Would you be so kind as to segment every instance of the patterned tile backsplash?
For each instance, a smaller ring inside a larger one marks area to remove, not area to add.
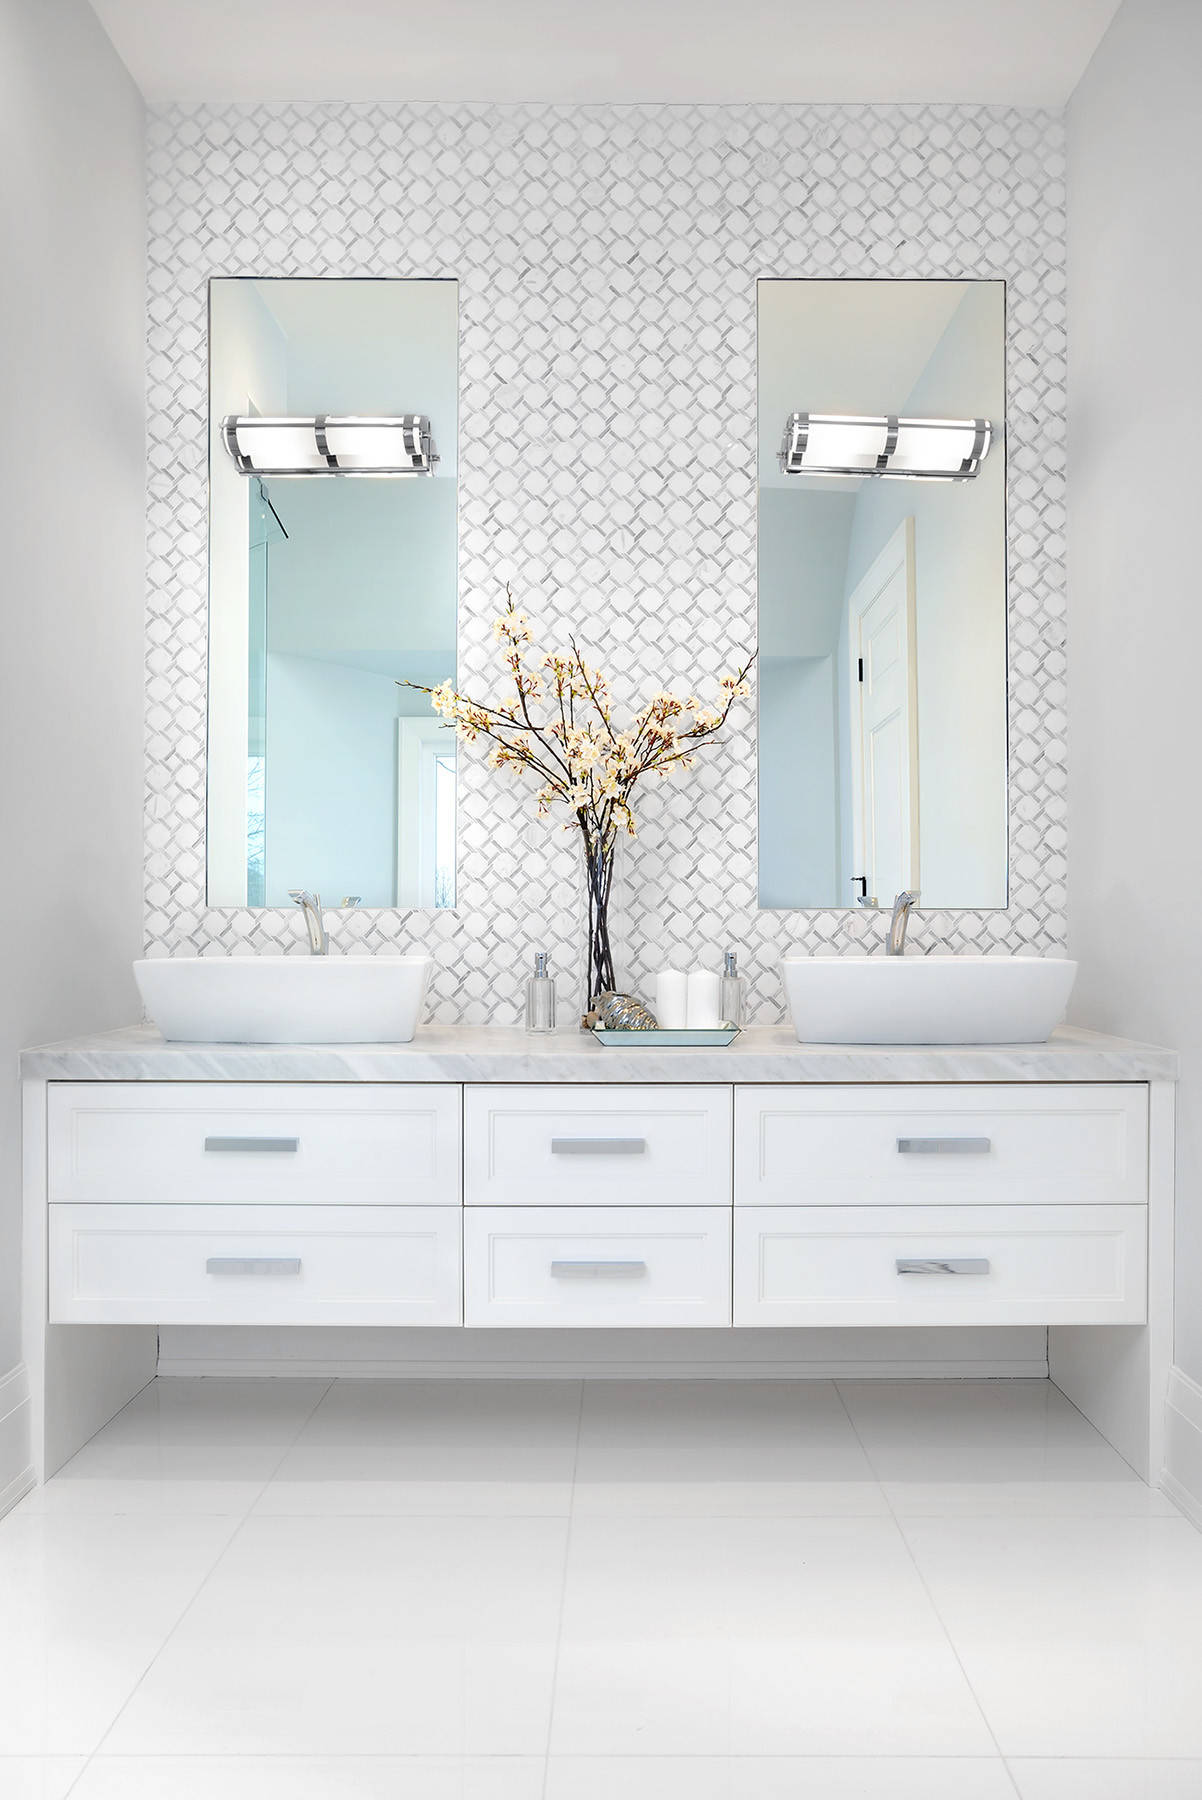
[[[205,908],[206,524],[206,282],[209,275],[452,276],[461,284],[460,676],[476,688],[493,676],[491,623],[508,578],[550,647],[572,628],[635,699],[651,688],[716,678],[755,637],[755,284],[758,276],[998,276],[1008,279],[1010,583],[1011,893],[1008,911],[921,914],[911,942],[960,950],[1056,951],[1063,946],[1065,905],[1065,227],[1062,123],[1056,114],[973,108],[271,106],[164,108],[150,121],[146,933],[149,954],[302,951],[295,913]],[[865,946],[882,936],[881,919],[851,912],[761,912],[756,907],[755,725],[748,708],[720,750],[644,802],[640,835],[621,855],[615,925],[618,968],[637,989],[654,968],[740,951],[757,1020],[785,1016],[776,963],[785,949]],[[529,792],[467,753],[461,787],[459,905],[455,914],[366,911],[336,917],[333,945],[382,954],[425,944],[437,958],[433,1011],[444,1022],[516,1021],[529,952],[549,948],[569,1012],[583,980],[583,890],[571,841],[555,826],[532,821]]]

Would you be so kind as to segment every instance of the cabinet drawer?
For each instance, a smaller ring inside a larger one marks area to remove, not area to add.
[[[737,1204],[839,1206],[1034,1203],[1096,1205],[1145,1204],[1147,1192],[1147,1088],[1141,1084],[1013,1085],[942,1086],[740,1087],[735,1091]]]
[[[465,1203],[471,1205],[573,1206],[622,1205],[730,1205],[731,1192],[731,1088],[622,1086],[479,1086],[465,1089]]]
[[[1146,1209],[1139,1207],[1046,1207],[798,1208],[743,1208],[735,1214],[735,1325],[968,1325],[1138,1323],[1146,1318]]]
[[[470,1326],[701,1326],[730,1324],[731,1215],[729,1208],[490,1208],[464,1211],[465,1323]]]
[[[50,1206],[50,1318],[51,1322],[226,1323],[268,1325],[449,1325],[461,1322],[460,1209],[453,1208],[302,1207],[57,1204]]]
[[[461,1089],[453,1085],[152,1083],[54,1083],[49,1088],[49,1194],[51,1201],[184,1204],[204,1202],[269,1204],[436,1205],[459,1203]]]

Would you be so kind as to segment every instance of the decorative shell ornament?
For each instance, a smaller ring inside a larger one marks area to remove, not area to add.
[[[601,1026],[610,1030],[653,1030],[657,1028],[657,1019],[647,1006],[635,995],[607,992],[594,996],[592,1006]]]

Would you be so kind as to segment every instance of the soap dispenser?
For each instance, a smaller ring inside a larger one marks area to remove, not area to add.
[[[725,1023],[740,1029],[743,1023],[745,983],[743,978],[738,974],[736,952],[728,950],[725,954],[723,975],[721,980],[720,999],[720,1016]]]
[[[556,995],[554,983],[548,972],[549,957],[547,952],[539,952],[535,954],[533,972],[526,983],[526,1031],[532,1033],[552,1033],[555,1029],[555,1017]]]

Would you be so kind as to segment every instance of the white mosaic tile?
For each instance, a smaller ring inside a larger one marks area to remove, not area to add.
[[[171,107],[152,116],[149,149],[149,608],[147,642],[146,939],[149,953],[302,950],[294,912],[206,909],[204,895],[206,580],[206,279],[213,274],[453,276],[461,283],[460,674],[469,688],[491,678],[491,623],[507,578],[549,642],[572,627],[635,694],[666,679],[719,673],[755,636],[755,283],[758,276],[1004,276],[1008,286],[1011,678],[1011,899],[1006,913],[922,913],[912,940],[966,950],[1056,951],[1065,935],[1065,237],[1063,136],[1059,115],[973,108],[275,106]],[[653,791],[621,865],[614,926],[619,973],[636,988],[663,959],[694,961],[738,946],[758,1020],[785,1016],[776,963],[785,948],[875,941],[882,923],[857,912],[760,912],[756,905],[755,738],[751,713],[685,781]],[[582,891],[569,841],[528,821],[528,795],[466,756],[461,787],[459,907],[454,915],[367,910],[338,920],[336,943],[380,954],[423,943],[435,954],[434,1013],[443,1022],[515,1021],[528,951],[550,948],[568,1007],[583,981]],[[621,433],[596,435],[597,417],[621,417]]]

